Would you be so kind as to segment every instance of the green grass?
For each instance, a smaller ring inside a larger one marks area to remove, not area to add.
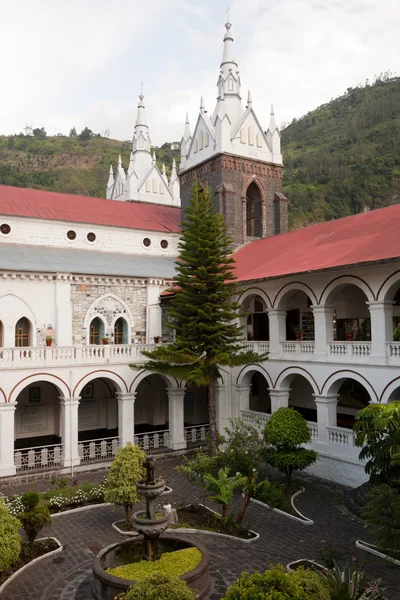
[[[107,572],[119,578],[137,581],[156,573],[179,576],[190,571],[198,566],[202,558],[201,552],[194,547],[162,554],[159,560],[152,562],[143,560],[139,562],[125,565],[111,569],[107,569]]]

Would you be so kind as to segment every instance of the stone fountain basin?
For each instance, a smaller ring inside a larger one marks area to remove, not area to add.
[[[166,486],[165,482],[162,478],[158,478],[154,483],[147,483],[144,479],[139,481],[136,485],[137,492],[141,495],[147,499],[154,499],[158,497],[164,490]]]
[[[101,551],[92,563],[93,577],[92,585],[93,597],[97,600],[113,600],[116,595],[127,590],[130,586],[135,584],[135,580],[127,580],[116,577],[106,572],[106,568],[113,568],[141,560],[143,553],[143,537],[132,540],[127,540],[110,546]],[[167,533],[157,540],[160,552],[168,552],[196,546],[202,554],[202,559],[196,568],[180,576],[180,579],[185,581],[189,588],[197,592],[197,599],[201,600],[205,598],[210,588],[209,565],[209,553],[203,544],[186,541],[173,534]]]
[[[169,516],[165,509],[157,509],[157,512],[164,514],[163,518],[155,519],[139,518],[147,515],[146,511],[141,511],[134,513],[133,518],[134,526],[134,530],[150,539],[153,539],[157,537],[167,529]]]

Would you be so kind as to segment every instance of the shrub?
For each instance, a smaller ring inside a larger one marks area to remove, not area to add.
[[[304,590],[309,600],[331,600],[331,596],[329,586],[325,583],[317,572],[311,569],[305,569],[301,566],[291,574],[292,579]]]
[[[3,572],[16,562],[19,558],[21,547],[21,538],[18,532],[20,527],[20,523],[18,519],[11,515],[8,510],[7,506],[3,499],[0,499],[0,572]]]
[[[165,575],[155,574],[141,581],[130,587],[126,596],[125,600],[195,600],[196,596],[194,592],[189,588],[185,582],[176,577]]]
[[[371,535],[374,541],[377,545],[386,549],[395,555],[400,559],[400,495],[398,491],[386,484],[384,484],[378,487],[372,488],[367,497],[367,503],[362,510],[362,516],[369,526]]]
[[[39,494],[37,492],[33,491],[31,492],[27,492],[22,495],[21,499],[23,504],[25,508],[25,510],[29,511],[34,510],[35,507],[39,504],[40,498]]]
[[[293,511],[292,510],[291,504],[284,492],[285,484],[273,483],[267,480],[264,480],[256,486],[254,496],[256,499],[266,503],[271,508],[277,508],[289,512]]]
[[[300,445],[311,441],[311,435],[307,423],[303,416],[296,409],[282,407],[271,416],[266,425],[264,431],[264,437],[266,442],[269,446],[268,450],[267,461],[271,466],[278,469],[286,475],[288,486],[292,487],[292,472],[299,470],[303,470],[317,461],[317,452],[303,448]]]
[[[238,474],[231,477],[228,476],[229,470],[227,466],[225,469],[219,469],[217,477],[213,477],[210,473],[203,476],[204,482],[207,490],[214,494],[210,499],[221,505],[222,516],[225,520],[228,515],[228,509],[229,503],[232,499],[235,488],[244,485],[246,478]]]
[[[139,480],[144,477],[145,471],[143,464],[146,458],[144,451],[138,446],[133,446],[130,442],[124,447],[118,448],[116,455],[113,461],[108,474],[104,496],[105,501],[124,506],[126,523],[130,524],[132,520],[133,505],[139,500],[137,493],[136,485]]]
[[[25,507],[28,509],[18,515],[18,518],[24,530],[28,540],[29,545],[33,544],[35,539],[43,527],[47,525],[51,525],[51,518],[49,510],[46,506],[39,506],[39,502],[40,498],[38,492],[28,492],[23,494],[21,499]]]
[[[280,565],[262,573],[256,572],[250,576],[248,573],[243,572],[240,578],[230,586],[222,600],[311,600],[303,588],[299,585],[291,574],[286,573],[283,567]]]

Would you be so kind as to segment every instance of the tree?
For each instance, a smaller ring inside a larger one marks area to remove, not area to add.
[[[17,518],[9,514],[7,506],[3,499],[0,497],[0,573],[2,573],[15,563],[16,563],[19,557],[21,549],[21,538],[19,534],[20,522]]]
[[[387,483],[394,486],[400,487],[400,401],[395,401],[389,404],[371,404],[357,412],[354,428],[356,434],[356,446],[361,448],[359,456],[360,460],[368,459],[365,465],[365,471],[370,477],[370,481],[374,484]]]
[[[74,127],[70,129],[69,136],[71,137],[75,137],[77,136],[77,132],[75,127]]]
[[[92,131],[87,127],[85,127],[78,136],[81,141],[86,141],[90,139],[94,135]]]
[[[311,441],[311,434],[306,421],[300,413],[292,408],[282,407],[272,415],[265,426],[264,433],[265,440],[268,445],[268,449],[267,462],[273,467],[278,469],[286,475],[288,487],[292,487],[292,473],[299,470],[303,470],[317,461],[317,452],[306,449],[300,446]]]
[[[369,526],[370,532],[375,544],[396,554],[396,558],[400,558],[400,493],[395,489],[386,484],[383,484],[378,487],[373,487],[367,496],[367,503],[363,508],[361,513],[363,518]]]
[[[234,260],[231,255],[231,242],[227,234],[224,216],[215,212],[209,190],[202,187],[196,182],[193,187],[191,202],[185,213],[179,245],[180,254],[176,264],[176,274],[174,278],[175,294],[167,311],[171,321],[169,325],[176,333],[174,342],[143,353],[149,360],[143,367],[149,371],[166,374],[185,380],[189,386],[208,386],[210,438],[212,452],[216,453],[218,438],[216,419],[216,382],[222,378],[220,368],[224,366],[230,367],[263,361],[268,357],[249,351],[244,352],[240,342],[242,338],[242,327],[237,324],[240,306],[232,297],[235,291]]]
[[[34,128],[32,132],[34,136],[42,139],[46,137],[47,135],[47,133],[44,127],[40,128]]]
[[[126,595],[125,600],[196,600],[196,594],[189,588],[185,582],[176,577],[171,576],[167,574],[161,574],[157,573],[137,582],[137,583],[130,587]]]
[[[51,526],[51,516],[47,506],[39,505],[40,498],[38,492],[27,492],[22,495],[21,500],[26,509],[23,513],[18,514],[18,518],[24,530],[28,540],[29,545],[32,546],[38,534],[46,525]]]
[[[145,470],[143,466],[146,456],[142,449],[138,446],[134,446],[128,442],[126,446],[118,448],[107,477],[106,486],[104,497],[105,501],[124,506],[126,523],[130,526],[132,519],[133,505],[139,501],[136,488],[137,483],[145,474]]]

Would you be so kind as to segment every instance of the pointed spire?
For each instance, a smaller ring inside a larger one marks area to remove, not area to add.
[[[163,163],[162,166],[162,175],[166,175],[166,170],[165,163]]]
[[[121,155],[119,155],[118,160],[118,168],[122,168],[122,162]]]
[[[271,105],[270,122],[269,126],[269,130],[270,130],[272,134],[277,128],[275,117],[274,109],[273,105]]]
[[[185,127],[184,128],[183,139],[186,143],[191,137],[191,133],[189,119],[188,113],[186,113]]]
[[[134,171],[134,156],[132,151],[131,150],[130,157],[130,158],[128,170],[128,174],[130,177]]]
[[[203,113],[204,113],[205,109],[204,104],[203,95],[201,96],[200,105],[200,112]]]
[[[252,103],[252,97],[251,92],[249,89],[248,92],[247,104],[246,108],[251,107]]]
[[[167,177],[165,164],[163,162],[162,167],[162,177],[166,184],[168,185],[168,179]]]
[[[152,159],[153,163],[156,163],[156,155],[155,150],[153,150]]]
[[[171,175],[170,182],[173,183],[177,178],[177,174],[176,161],[174,157],[173,160]]]
[[[147,124],[146,114],[145,111],[144,98],[143,94],[140,94],[139,99],[140,100],[138,106],[136,124],[135,129],[140,126],[144,127],[148,127]]]
[[[108,187],[109,187],[114,184],[114,177],[113,168],[111,164],[110,166],[109,174],[108,185],[107,183]]]

